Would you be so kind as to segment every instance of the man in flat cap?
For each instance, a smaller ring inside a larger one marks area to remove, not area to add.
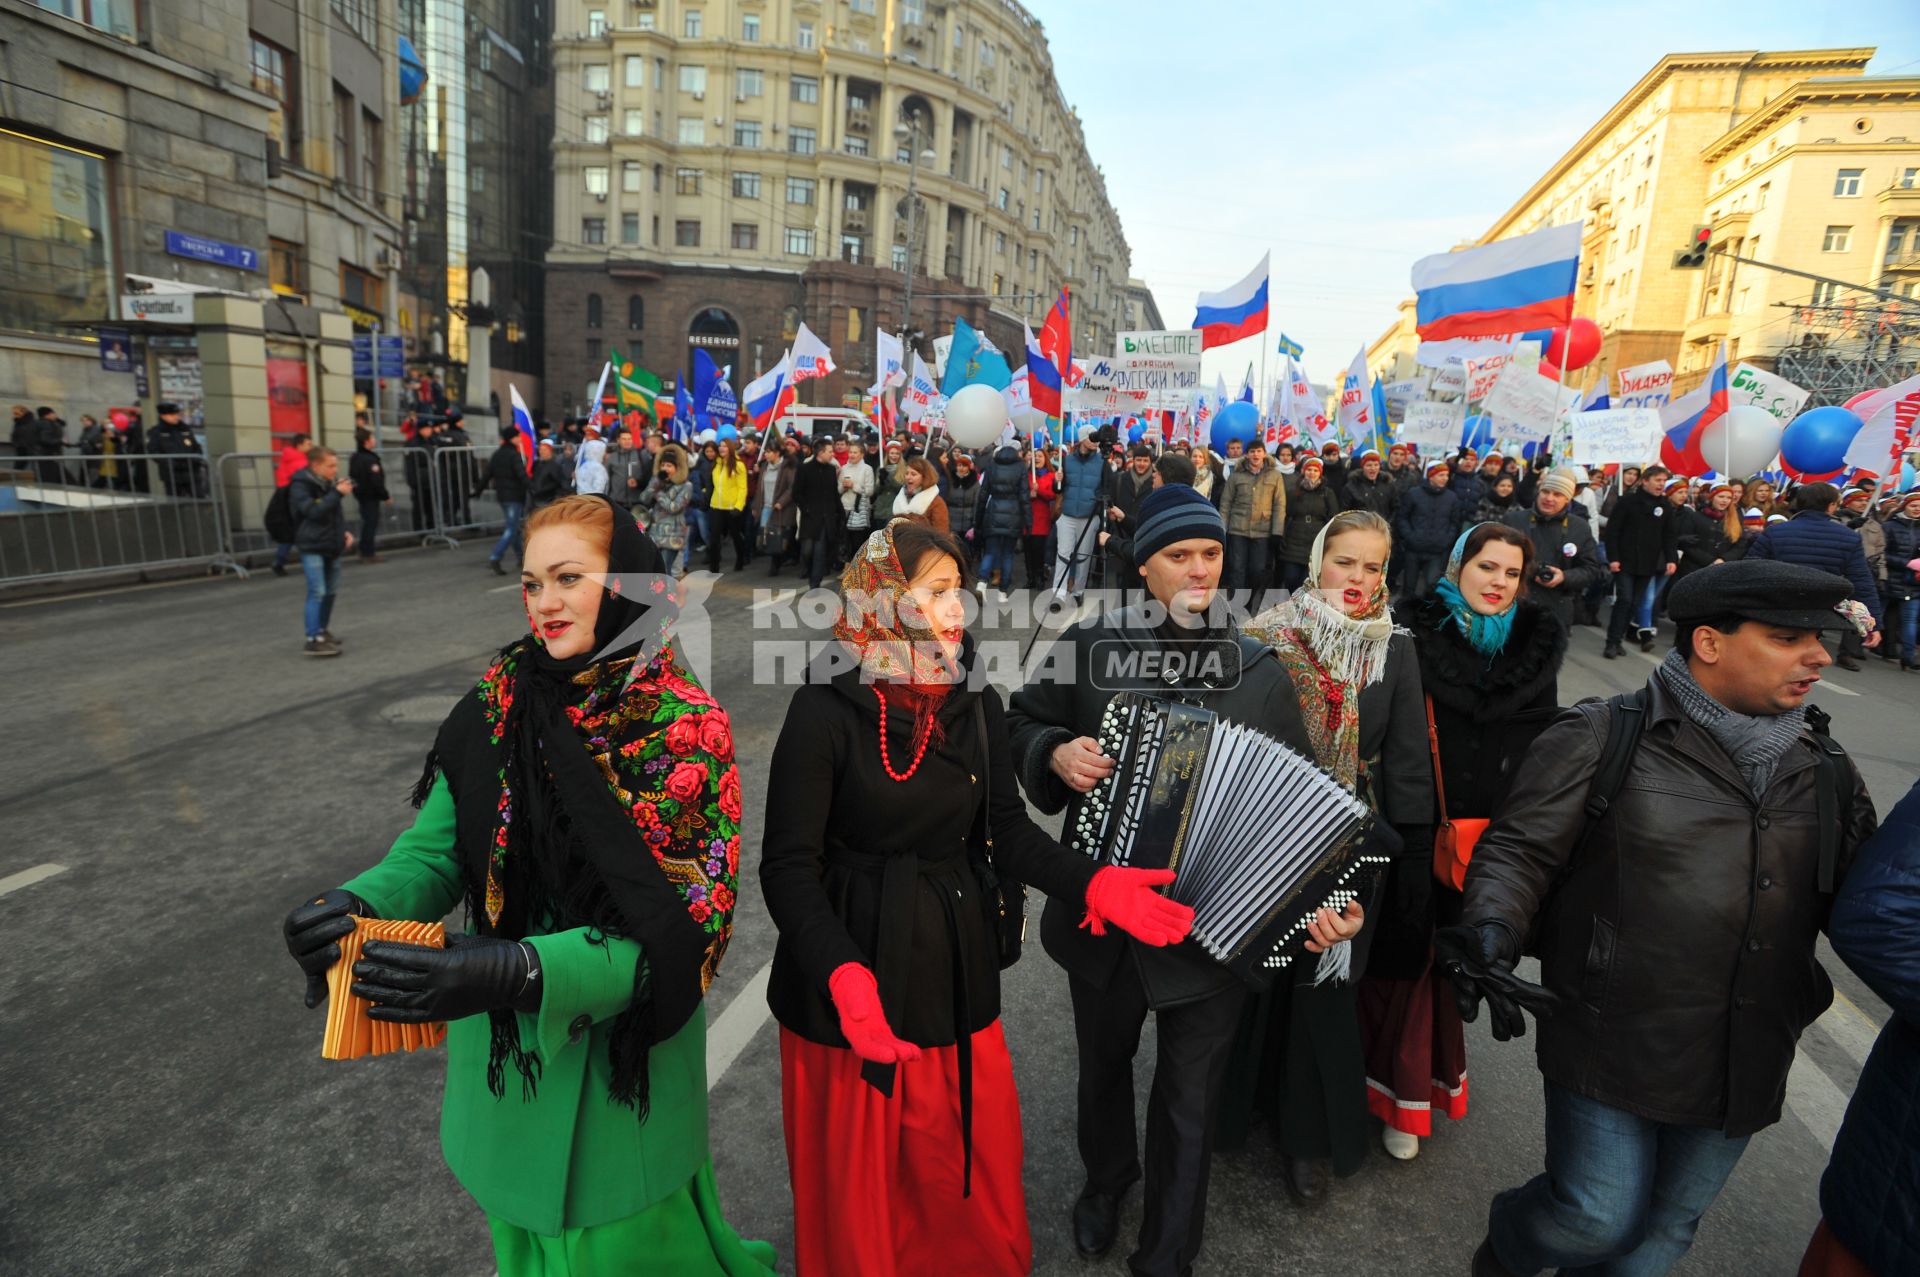
[[[1546,1114],[1545,1173],[1493,1199],[1487,1239],[1473,1258],[1476,1277],[1554,1269],[1662,1274],[1681,1257],[1752,1135],[1778,1119],[1798,1035],[1831,1004],[1833,988],[1815,959],[1815,943],[1855,848],[1877,827],[1873,808],[1857,769],[1825,732],[1826,716],[1805,701],[1831,661],[1820,632],[1863,623],[1847,579],[1793,563],[1746,560],[1706,567],[1675,584],[1668,597],[1677,645],[1641,691],[1572,707],[1537,739],[1499,816],[1478,843],[1466,881],[1461,927],[1442,930],[1435,942],[1469,1019],[1486,996],[1497,1036],[1524,1033],[1509,973],[1523,950],[1540,956],[1542,983],[1557,1005],[1537,1022]]]

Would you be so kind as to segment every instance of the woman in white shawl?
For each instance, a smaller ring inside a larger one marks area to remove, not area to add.
[[[574,473],[575,492],[582,495],[607,494],[611,477],[604,463],[606,444],[596,437],[589,439],[582,445]]]

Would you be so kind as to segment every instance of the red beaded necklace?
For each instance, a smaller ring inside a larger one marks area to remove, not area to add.
[[[887,700],[880,687],[876,684],[871,686],[879,703],[878,737],[881,760],[886,773],[894,782],[904,782],[911,778],[921,764],[931,738],[934,724],[931,715],[917,733],[918,739],[912,761],[904,773],[898,773],[891,767],[887,734]]]

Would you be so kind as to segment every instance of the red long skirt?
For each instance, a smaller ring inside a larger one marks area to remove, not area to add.
[[[891,1099],[860,1079],[861,1060],[850,1050],[813,1043],[781,1028],[783,1115],[795,1213],[795,1264],[798,1277],[917,1277],[932,1272],[970,1277],[1018,1277],[1031,1271],[1032,1249],[1022,1186],[1023,1143],[1015,1082],[1001,1026],[997,1020],[972,1037],[973,1098],[971,1195],[963,1197],[963,1151],[956,1047],[923,1048],[920,1060],[898,1067]]]
[[[1420,1137],[1430,1136],[1434,1110],[1454,1120],[1463,1119],[1468,1107],[1464,1030],[1446,975],[1433,967],[1430,956],[1427,970],[1417,979],[1397,980],[1363,977],[1358,989],[1358,1006],[1370,1111],[1390,1127]]]

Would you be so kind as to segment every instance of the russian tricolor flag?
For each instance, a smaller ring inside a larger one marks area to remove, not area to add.
[[[1571,320],[1583,224],[1576,222],[1462,251],[1434,255],[1418,260],[1412,270],[1412,283],[1417,293],[1416,326],[1421,341],[1442,341],[1460,337],[1502,335],[1567,324]]]
[[[1202,332],[1202,350],[1230,344],[1266,330],[1268,322],[1269,296],[1269,254],[1263,254],[1261,261],[1246,277],[1226,290],[1200,295],[1193,327]]]
[[[537,455],[536,436],[530,412],[515,384],[509,383],[512,418],[517,434],[517,444],[523,454],[529,476],[532,471],[534,459]]]
[[[1709,377],[1701,386],[1661,408],[1662,423],[1668,427],[1661,443],[1661,463],[1676,475],[1699,477],[1715,467],[1701,453],[1701,443],[1708,426],[1726,414],[1729,407],[1729,385],[1724,342],[1717,355]]]
[[[1052,418],[1063,416],[1063,384],[1072,360],[1068,292],[1064,288],[1050,311],[1037,338],[1029,328],[1026,333],[1026,358],[1029,399],[1034,410]]]
[[[755,425],[764,430],[788,406],[797,401],[797,391],[791,378],[791,362],[784,353],[782,359],[764,374],[747,385],[744,392],[746,410]]]

